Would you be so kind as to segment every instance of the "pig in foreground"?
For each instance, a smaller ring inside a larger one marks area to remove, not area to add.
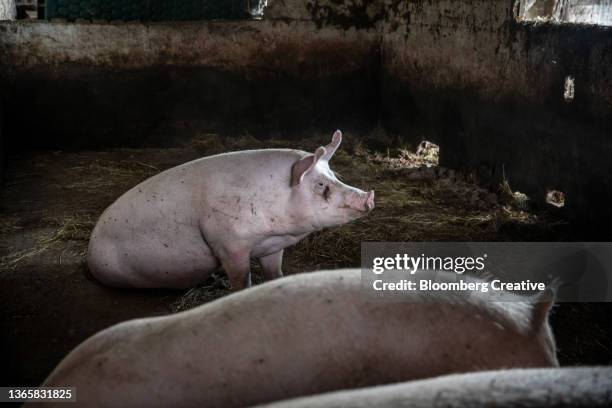
[[[467,297],[410,293],[406,302],[373,301],[361,291],[361,276],[359,268],[294,275],[239,292],[189,311],[170,316],[129,321],[102,331],[79,346],[66,357],[45,382],[45,386],[77,386],[77,400],[88,406],[99,407],[126,406],[239,407],[344,389],[357,388],[469,371],[518,367],[544,367],[557,366],[555,347],[547,319],[551,303],[493,303],[485,292]]]
[[[269,408],[371,408],[395,408],[399,407],[422,408],[438,407],[457,408],[521,407],[526,408],[561,407],[612,407],[612,367],[516,369],[452,375],[379,387],[373,387],[349,391],[343,391],[316,396],[301,398],[265,405]]]
[[[329,167],[329,162],[341,142],[341,132],[336,130],[330,145],[316,149],[315,154],[289,149],[274,149],[242,151],[202,158],[165,171],[141,183],[124,194],[103,213],[91,236],[87,258],[90,271],[101,282],[115,287],[166,288],[187,288],[203,281],[221,264],[225,270],[234,290],[250,286],[250,258],[259,259],[266,281],[282,276],[281,267],[284,248],[293,245],[313,231],[350,222],[368,213],[374,206],[374,191],[368,193],[340,182]]]

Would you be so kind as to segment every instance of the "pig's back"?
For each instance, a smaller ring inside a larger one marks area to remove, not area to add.
[[[203,202],[212,202],[220,197],[243,193],[247,190],[266,192],[261,188],[262,184],[281,184],[289,186],[291,165],[297,160],[307,153],[299,151],[286,149],[267,149],[227,153],[198,159],[164,171],[142,182],[119,197],[101,216],[101,221],[116,226],[119,221],[127,224],[145,225],[147,234],[151,225],[167,224],[176,225],[197,225],[200,210]]]
[[[506,352],[506,347],[519,347],[530,338],[513,319],[513,313],[464,298],[449,302],[441,296],[438,300],[423,302],[419,294],[407,294],[411,301],[394,303],[371,300],[361,291],[360,270],[340,270],[304,274],[277,280],[170,317],[139,321],[130,330],[120,353],[108,352],[108,363],[103,370],[93,366],[85,373],[77,371],[64,377],[67,382],[95,376],[97,382],[90,386],[97,388],[114,389],[140,401],[155,403],[197,405],[205,402],[208,406],[228,406],[247,405],[296,396],[427,377],[446,373],[530,365],[527,357]],[[166,381],[165,396],[157,395],[162,380]],[[125,378],[138,379],[136,385],[124,386]],[[97,361],[81,351],[81,357],[87,361]]]
[[[278,402],[264,407],[271,408],[323,408],[332,407],[355,408],[390,408],[401,407],[422,408],[437,407],[458,408],[520,407],[531,408],[558,407],[612,407],[612,367],[567,367],[563,368],[522,369],[491,371],[443,376],[431,379],[332,393]]]

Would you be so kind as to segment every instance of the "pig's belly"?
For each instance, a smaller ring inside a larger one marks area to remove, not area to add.
[[[184,237],[180,239],[175,239],[168,243],[163,243],[153,240],[139,244],[135,243],[125,246],[125,260],[134,274],[149,282],[151,286],[157,286],[183,288],[192,286],[205,280],[218,265],[218,261],[204,241],[194,242]]]
[[[176,225],[159,220],[154,229],[142,228],[126,229],[105,234],[103,230],[96,234],[90,247],[89,259],[93,274],[103,282],[113,286],[186,288],[202,282],[218,267],[219,263],[209,247],[202,237],[198,227],[191,226],[176,228]]]

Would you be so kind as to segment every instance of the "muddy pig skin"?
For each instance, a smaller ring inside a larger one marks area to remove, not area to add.
[[[612,406],[612,367],[574,367],[563,368],[518,369],[451,375],[436,378],[378,387],[373,387],[350,391],[344,391],[285,401],[264,406],[268,408],[399,408],[427,408],[434,407],[459,408],[520,407],[524,408],[571,407],[608,408]]]
[[[551,303],[492,303],[488,293],[479,293],[466,297],[407,293],[407,302],[390,302],[372,299],[361,290],[361,272],[358,268],[298,274],[266,283],[176,315],[130,321],[103,331],[81,344],[64,359],[45,382],[45,386],[77,386],[77,398],[85,407],[128,406],[239,407],[344,389],[357,388],[469,371],[518,367],[557,367],[555,347],[547,319]]]
[[[350,222],[368,213],[374,206],[374,191],[368,193],[340,182],[329,166],[329,162],[341,142],[342,134],[336,131],[329,145],[319,147],[314,154],[296,150],[272,149],[233,152],[199,159],[165,171],[141,183],[124,194],[103,213],[91,235],[87,259],[90,272],[101,282],[111,286],[149,288],[187,288],[204,281],[220,264],[224,267],[234,291],[250,286],[250,258],[259,259],[266,281],[282,276],[281,266],[284,248],[296,243],[313,231]]]

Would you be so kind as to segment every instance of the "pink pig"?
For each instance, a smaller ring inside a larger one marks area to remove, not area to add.
[[[91,236],[87,258],[90,271],[101,282],[115,287],[166,288],[187,288],[203,281],[221,264],[227,273],[233,289],[237,290],[250,286],[250,258],[259,259],[266,281],[282,276],[281,266],[284,248],[293,245],[314,231],[347,223],[366,214],[374,208],[374,191],[368,193],[340,182],[328,164],[341,142],[342,134],[336,131],[330,144],[317,149],[314,154],[292,149],[268,149],[233,152],[199,159],[170,169],[148,179],[127,192],[113,203],[101,216]]]
[[[458,293],[409,291],[402,294],[403,301],[374,300],[364,292],[360,268],[297,274],[230,295],[188,311],[167,316],[132,320],[101,331],[69,353],[44,382],[45,387],[76,387],[77,402],[84,407],[244,407],[303,396],[429,378],[447,374],[508,368],[558,367],[555,344],[548,318],[554,299],[548,290],[522,302],[496,302],[497,293],[470,292],[469,297]],[[409,403],[402,405],[372,400],[358,407],[412,407]],[[491,388],[487,406],[496,406],[496,387],[486,381]],[[297,406],[340,407],[344,404],[318,403]],[[427,401],[443,401],[447,407],[452,395]],[[467,391],[458,386],[456,393],[461,396]],[[426,392],[417,386],[415,396]],[[448,278],[455,272],[440,272]]]

